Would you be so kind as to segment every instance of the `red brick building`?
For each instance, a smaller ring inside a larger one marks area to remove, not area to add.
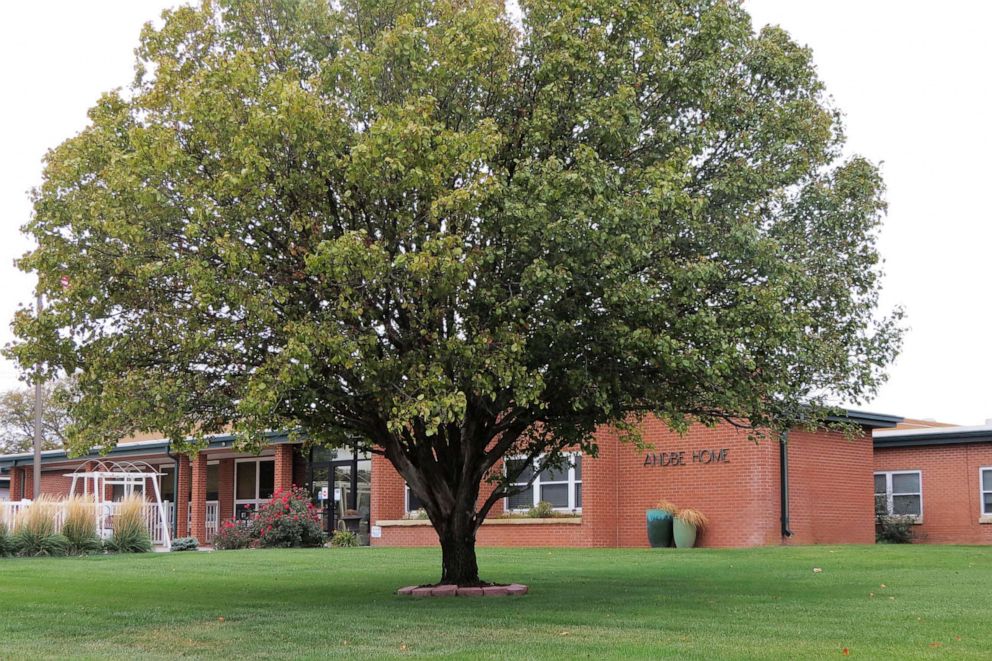
[[[871,488],[873,467],[871,429],[893,427],[901,418],[851,411],[847,419],[862,426],[862,436],[851,440],[836,432],[791,430],[784,444],[773,438],[754,443],[745,432],[726,424],[711,428],[698,425],[681,437],[657,420],[645,421],[644,438],[652,447],[647,451],[619,441],[611,429],[602,429],[597,436],[598,457],[577,457],[574,466],[545,480],[542,474],[528,492],[497,505],[479,530],[479,545],[613,547],[647,546],[645,511],[662,499],[701,510],[711,521],[698,540],[700,546],[741,547],[776,544],[873,543],[875,538]],[[402,480],[384,458],[374,457],[372,473],[372,545],[400,546],[437,544],[437,537],[429,522],[416,516],[417,504]],[[519,515],[541,499],[554,503],[558,512],[555,518],[537,519]]]
[[[913,517],[915,541],[928,543],[992,544],[992,424],[974,427],[939,427],[877,431],[874,440],[874,457],[876,509],[878,513]]]
[[[860,426],[863,434],[851,440],[836,432],[791,430],[782,444],[772,437],[756,443],[731,425],[696,426],[680,437],[656,420],[645,421],[644,438],[651,448],[643,450],[621,442],[609,427],[598,432],[599,456],[574,456],[570,467],[538,474],[532,487],[498,504],[478,533],[479,545],[607,547],[647,546],[645,511],[662,499],[701,510],[711,520],[697,542],[702,546],[737,547],[780,544],[873,543],[876,512],[916,516],[916,537],[920,542],[992,543],[992,428],[897,426],[902,418],[850,411],[845,419]],[[374,545],[434,545],[438,540],[428,521],[419,517],[417,498],[384,458],[356,456],[350,450],[303,449],[284,434],[272,433],[269,446],[258,456],[234,452],[232,436],[215,436],[194,461],[171,453],[167,440],[151,439],[122,443],[106,457],[93,456],[70,459],[61,450],[43,453],[42,492],[58,496],[68,494],[74,471],[89,470],[101,460],[139,463],[158,473],[172,537],[191,535],[209,543],[221,520],[245,516],[277,489],[301,484],[321,506],[327,529],[348,526]],[[8,486],[10,501],[32,497],[32,455],[0,456],[0,486]],[[554,518],[538,519],[523,515],[541,500],[555,505]]]

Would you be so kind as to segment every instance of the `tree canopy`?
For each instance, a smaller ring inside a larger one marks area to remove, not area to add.
[[[35,394],[33,388],[17,388],[0,393],[0,454],[30,452],[33,447],[35,428]],[[42,450],[60,449],[66,440],[65,432],[72,420],[69,408],[76,396],[74,385],[71,379],[62,379],[44,383],[42,390]]]
[[[725,420],[762,430],[822,416],[832,401],[858,402],[875,391],[899,344],[898,314],[877,314],[880,275],[876,236],[884,206],[879,170],[864,158],[841,159],[844,140],[840,119],[816,74],[811,53],[775,26],[754,31],[745,9],[731,0],[523,0],[511,15],[498,0],[221,0],[166,12],[162,26],[144,28],[133,85],[101,96],[84,131],[50,151],[27,231],[39,244],[19,265],[37,274],[49,304],[38,321],[22,312],[10,352],[26,367],[41,364],[43,374],[77,374],[81,393],[67,441],[72,448],[107,447],[134,431],[160,430],[191,452],[203,435],[233,427],[243,448],[258,448],[266,428],[296,429],[313,443],[339,444],[350,438],[387,457],[420,497],[443,542],[445,582],[478,581],[473,546],[476,528],[513,478],[499,467],[507,453],[558,462],[566,449],[595,453],[594,430],[609,423],[635,435],[638,415],[658,415],[674,427]],[[497,482],[493,497],[477,504],[481,481]]]

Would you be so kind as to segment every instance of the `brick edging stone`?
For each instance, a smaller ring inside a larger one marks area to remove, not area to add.
[[[478,587],[460,587],[452,585],[446,585],[422,587],[418,586],[409,586],[398,589],[395,593],[402,596],[423,597],[451,597],[455,596],[478,597],[521,596],[528,593],[528,586],[514,583],[509,585]]]

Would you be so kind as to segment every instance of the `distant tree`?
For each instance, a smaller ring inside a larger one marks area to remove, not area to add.
[[[5,454],[32,451],[35,427],[35,392],[33,387],[13,389],[0,393],[0,453]],[[75,396],[72,380],[63,379],[43,384],[42,395],[42,428],[43,450],[62,448],[66,440],[65,431],[69,426],[72,419],[69,408]]]
[[[520,455],[558,466],[570,450],[595,454],[594,430],[612,424],[634,438],[639,416],[656,414],[673,427],[724,420],[758,430],[823,419],[832,401],[858,402],[875,391],[899,343],[898,315],[876,315],[880,275],[875,236],[884,207],[879,171],[861,157],[839,162],[844,136],[807,51],[776,27],[755,32],[740,3],[727,0],[522,0],[520,17],[509,17],[498,0],[221,0],[167,12],[162,28],[145,27],[138,50],[137,78],[131,89],[105,94],[90,112],[91,126],[50,152],[27,231],[39,244],[19,265],[36,274],[50,303],[40,320],[21,312],[11,353],[25,367],[41,363],[46,373],[78,373],[81,399],[72,406],[71,447],[109,446],[137,430],[160,430],[194,453],[205,435],[234,426],[241,448],[260,448],[265,428],[297,429],[316,443],[334,446],[353,438],[388,459],[421,500],[441,540],[444,583],[478,584],[475,534],[493,505],[513,489],[517,468],[504,472],[502,458]],[[478,503],[486,479],[496,490]]]

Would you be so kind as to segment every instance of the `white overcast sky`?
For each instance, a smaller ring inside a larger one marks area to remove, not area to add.
[[[757,24],[777,23],[813,50],[822,78],[846,117],[849,151],[882,162],[890,207],[881,243],[887,274],[884,304],[906,307],[909,327],[904,349],[879,397],[861,408],[898,415],[933,418],[961,424],[979,424],[992,417],[992,297],[989,292],[989,257],[992,246],[992,207],[988,203],[992,138],[989,79],[992,45],[986,32],[992,21],[992,3],[979,0],[744,0]],[[0,90],[0,130],[4,131],[0,166],[0,344],[12,339],[7,323],[19,303],[31,301],[33,279],[15,270],[11,261],[30,246],[18,231],[31,212],[26,192],[40,180],[42,154],[86,125],[85,113],[102,91],[127,84],[132,78],[133,52],[141,25],[176,3],[163,0],[37,0],[0,3]],[[12,364],[0,360],[0,390],[18,385]]]

